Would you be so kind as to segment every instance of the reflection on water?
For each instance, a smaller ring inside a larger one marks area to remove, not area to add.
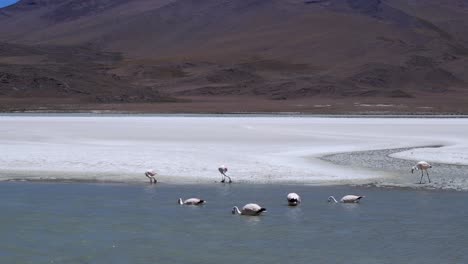
[[[292,222],[295,223],[300,221],[303,217],[304,216],[301,208],[299,207],[301,206],[296,206],[294,207],[288,206],[289,210],[286,213],[287,218]]]
[[[232,189],[232,184],[220,183],[219,186],[221,187],[217,188],[216,187],[217,194],[219,194],[221,196],[227,196],[231,195]]]
[[[251,226],[254,226],[260,223],[261,223],[262,219],[265,215],[255,216],[251,216],[239,215],[244,222]]]

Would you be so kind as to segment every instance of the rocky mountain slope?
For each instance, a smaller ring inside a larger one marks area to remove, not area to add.
[[[12,6],[0,10],[0,101],[11,102],[19,98],[42,98],[48,102],[93,103],[125,103],[194,101],[198,98],[260,98],[264,100],[304,100],[308,98],[315,103],[332,99],[377,103],[388,99],[397,103],[412,104],[424,100],[447,105],[454,98],[458,100],[468,94],[468,0],[241,0],[24,0]],[[463,100],[457,108],[448,111],[463,111]]]

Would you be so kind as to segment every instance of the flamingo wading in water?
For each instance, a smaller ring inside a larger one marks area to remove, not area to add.
[[[232,214],[236,214],[252,216],[257,216],[264,212],[266,212],[266,208],[264,208],[254,203],[248,203],[250,204],[246,204],[240,211],[239,208],[236,206],[234,206],[232,210]]]
[[[221,182],[224,183],[225,181],[226,176],[229,180],[229,183],[232,183],[232,181],[230,177],[231,176],[226,175],[226,173],[228,170],[228,169],[225,165],[221,165],[218,169],[218,171],[222,174],[222,178]]]
[[[426,173],[429,183],[431,183],[431,182],[428,171],[429,168],[432,168],[432,165],[424,161],[421,161],[416,164],[416,165],[412,167],[411,171],[412,173],[416,170],[420,170],[421,172],[420,185],[422,182],[422,180],[424,175],[424,171],[426,171]]]
[[[343,196],[340,200],[341,203],[358,203],[361,201],[359,200],[363,198],[366,196],[349,195],[345,195],[347,196]],[[338,202],[333,195],[328,198],[328,202],[331,202],[338,203]]]
[[[157,183],[157,181],[155,177],[157,174],[153,169],[149,169],[145,171],[145,176],[149,178],[151,184],[152,183]]]
[[[288,205],[291,206],[297,206],[301,201],[301,200],[300,196],[296,193],[289,193],[287,196]]]
[[[196,198],[190,198],[184,201],[181,199],[183,198],[179,198],[178,200],[178,204],[183,205],[203,205],[206,201],[202,199]]]

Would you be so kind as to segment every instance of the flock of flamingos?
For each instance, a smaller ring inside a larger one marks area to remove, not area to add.
[[[251,216],[257,216],[267,211],[265,210],[267,209],[255,203],[249,203],[245,205],[240,211],[236,205],[232,209],[232,214],[246,215]],[[429,183],[431,182],[428,171],[428,169],[433,167],[430,164],[424,161],[419,161],[416,165],[412,167],[411,171],[413,174],[416,169],[421,171],[420,185],[422,182],[425,170]],[[184,200],[181,198],[178,199],[178,204],[183,205],[191,205],[196,206],[205,204],[205,200],[198,198],[191,198]],[[346,195],[341,198],[339,202],[344,203],[359,203],[360,200],[366,196],[352,195]],[[289,193],[286,198],[289,206],[296,206],[300,204],[301,200],[300,196],[296,193]],[[226,174],[228,170],[226,166],[223,165],[218,168],[218,170],[222,175],[221,183],[226,182],[226,178],[229,180],[228,183],[232,183],[231,177]],[[145,176],[149,178],[151,184],[157,183],[156,177],[157,173],[152,169],[150,169],[145,172]],[[333,195],[328,198],[328,202],[338,203],[338,202]]]

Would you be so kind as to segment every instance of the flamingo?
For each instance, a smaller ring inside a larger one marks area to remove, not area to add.
[[[183,205],[203,205],[206,201],[202,199],[196,198],[190,198],[184,201],[181,199],[183,198],[179,198],[178,200],[178,204]]]
[[[149,169],[145,171],[145,176],[149,178],[151,184],[152,183],[157,183],[157,181],[155,177],[157,173],[152,169]]]
[[[424,161],[419,161],[416,165],[412,167],[411,171],[413,174],[414,170],[421,170],[421,174],[420,183],[421,185],[424,174],[424,171],[426,171],[426,174],[430,184],[431,182],[431,181],[429,177],[428,170],[430,168],[432,168],[432,165]]]
[[[343,196],[340,201],[342,203],[358,203],[361,201],[359,200],[363,198],[366,196],[349,195],[345,195],[347,196]],[[328,202],[331,202],[338,203],[338,202],[333,195],[328,198]]]
[[[289,193],[287,196],[288,205],[290,206],[294,206],[298,205],[301,201],[301,199],[299,195],[295,193]]]
[[[241,215],[256,216],[260,215],[262,212],[266,212],[266,208],[264,208],[254,203],[249,203],[244,206],[241,212],[237,206],[234,206],[232,210],[232,214],[236,214],[236,213]]]
[[[218,169],[218,170],[223,176],[221,182],[224,183],[225,181],[225,177],[229,178],[229,183],[233,183],[232,182],[231,178],[227,175],[226,176],[226,171],[227,173],[228,169],[225,165],[221,165]]]

